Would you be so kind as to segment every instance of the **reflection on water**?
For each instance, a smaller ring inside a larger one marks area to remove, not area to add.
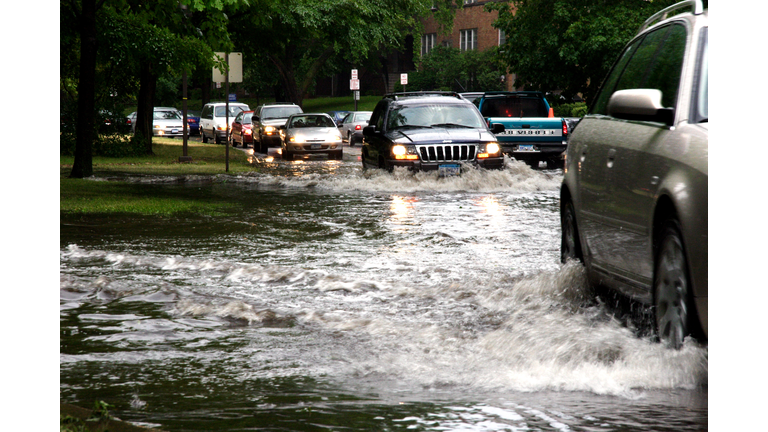
[[[445,179],[412,173],[361,172],[356,162],[305,161],[266,166],[263,172],[202,184],[159,181],[155,187],[169,193],[228,200],[236,206],[217,218],[188,215],[164,220],[115,216],[88,219],[61,217],[60,343],[61,399],[86,406],[99,399],[114,405],[119,417],[172,430],[319,430],[325,428],[363,430],[699,430],[707,424],[707,350],[689,340],[681,351],[669,351],[634,332],[594,301],[580,266],[559,264],[558,171],[534,171],[513,161],[500,172],[467,172],[466,177]]]

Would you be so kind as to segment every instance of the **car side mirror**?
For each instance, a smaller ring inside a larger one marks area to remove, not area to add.
[[[662,96],[662,92],[657,89],[630,89],[618,91],[612,94],[608,102],[607,111],[608,115],[616,118],[630,120],[660,122],[670,126],[674,123],[674,108],[664,108],[661,102]]]
[[[374,135],[378,133],[375,126],[367,126],[363,128],[363,135],[366,136]]]
[[[261,120],[260,119],[258,116],[253,116],[252,119],[253,122],[257,122]]]
[[[502,124],[498,123],[495,123],[491,124],[491,130],[493,134],[499,134],[504,132],[505,130],[505,126]]]

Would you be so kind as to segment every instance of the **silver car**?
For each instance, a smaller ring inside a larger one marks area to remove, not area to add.
[[[590,111],[574,130],[568,145],[560,207],[562,232],[561,249],[562,262],[575,258],[584,262],[590,282],[604,286],[647,304],[653,313],[655,329],[660,341],[679,349],[688,335],[701,342],[706,341],[708,333],[708,12],[699,0],[678,3],[649,18],[619,56],[593,102]],[[666,18],[684,8],[693,10]]]
[[[279,127],[281,141],[282,159],[287,160],[293,160],[296,155],[327,154],[329,159],[341,160],[343,155],[342,144],[342,137],[333,120],[327,113],[303,113],[291,115],[286,121],[284,125]]]
[[[364,127],[368,125],[372,112],[373,111],[354,111],[347,114],[338,124],[338,128],[343,138],[346,138],[350,146],[354,146],[355,143],[361,140],[363,136],[362,131]]]
[[[181,113],[178,109],[170,107],[155,107],[153,111],[153,136],[162,136],[179,137],[183,136],[183,121]]]

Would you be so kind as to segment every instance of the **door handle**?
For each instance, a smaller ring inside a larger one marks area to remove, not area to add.
[[[613,167],[616,151],[615,149],[610,149],[607,154],[607,165],[608,169]]]

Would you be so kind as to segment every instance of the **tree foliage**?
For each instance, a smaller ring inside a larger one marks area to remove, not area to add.
[[[506,67],[501,63],[497,47],[484,51],[473,50],[462,51],[457,48],[441,46],[437,46],[421,59],[418,71],[409,73],[407,89],[415,91],[424,90],[463,91],[481,91],[504,90],[504,83],[500,78],[506,74]]]
[[[619,0],[605,1],[583,0],[512,0],[508,2],[486,3],[485,10],[498,10],[499,15],[493,26],[505,31],[506,41],[501,48],[503,57],[512,72],[516,74],[515,86],[530,90],[549,91],[560,90],[567,99],[581,93],[587,101],[593,96],[621,50],[636,34],[643,22],[654,13],[672,4],[676,0]]]
[[[421,18],[430,12],[434,0],[288,0],[279,2],[263,0],[254,2],[243,13],[233,17],[231,29],[237,35],[236,42],[240,47],[248,47],[252,52],[253,62],[269,62],[276,70],[285,91],[287,99],[300,105],[317,78],[324,69],[345,62],[355,65],[363,63],[373,54],[387,48],[401,48],[406,35],[412,32],[417,34],[421,24]],[[450,21],[446,20],[446,25],[452,22],[453,8],[444,7],[445,11],[441,16],[450,16]],[[441,5],[453,5],[454,0],[438,0]]]

